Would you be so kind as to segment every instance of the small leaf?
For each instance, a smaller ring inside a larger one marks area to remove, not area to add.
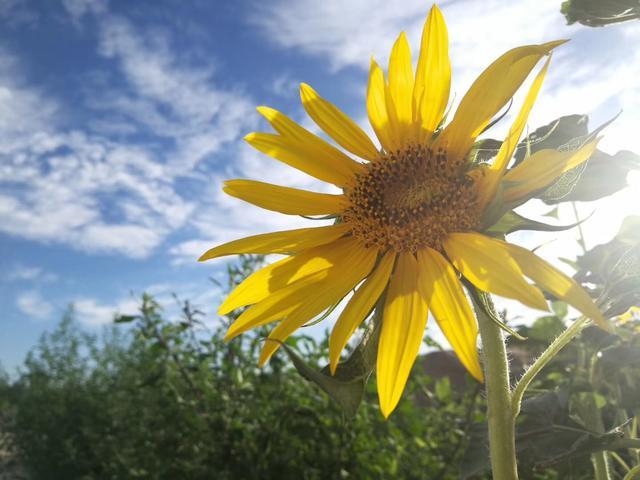
[[[477,164],[483,162],[487,162],[491,159],[496,156],[503,142],[495,139],[483,139],[476,142],[469,153],[469,157],[472,163]]]
[[[139,316],[127,315],[117,315],[114,319],[115,324],[116,323],[127,323],[135,321],[138,317]]]

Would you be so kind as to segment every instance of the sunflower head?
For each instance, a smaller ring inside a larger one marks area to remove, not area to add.
[[[349,205],[343,212],[343,221],[350,226],[352,234],[363,241],[365,246],[400,252],[415,252],[427,246],[442,251],[444,241],[450,232],[471,231],[476,230],[480,223],[481,212],[478,202],[477,186],[471,177],[459,169],[452,169],[447,163],[446,153],[442,150],[434,151],[427,146],[416,144],[394,152],[384,153],[378,161],[366,164],[363,172],[356,174],[353,187],[344,189]]]
[[[447,30],[441,11],[434,5],[425,23],[415,71],[406,35],[402,32],[392,48],[387,76],[372,59],[366,96],[367,112],[379,146],[343,112],[304,83],[300,90],[303,107],[314,121],[336,143],[328,143],[272,108],[258,107],[277,133],[250,133],[245,140],[264,153],[318,179],[339,187],[341,194],[318,193],[249,180],[232,180],[225,183],[226,193],[263,208],[286,214],[336,218],[335,224],[258,235],[233,241],[210,249],[199,260],[241,253],[284,254],[284,258],[252,274],[230,294],[218,310],[222,315],[247,306],[228,330],[227,340],[258,326],[276,323],[262,351],[259,363],[263,364],[291,334],[317,316],[339,304],[345,304],[329,338],[330,371],[335,372],[342,351],[352,334],[377,306],[382,323],[377,354],[377,383],[382,413],[388,417],[399,401],[409,374],[420,348],[430,312],[467,370],[481,382],[483,377],[476,346],[478,327],[463,286],[518,300],[529,307],[547,309],[542,289],[571,304],[581,312],[604,325],[600,312],[580,285],[529,251],[488,234],[492,219],[518,205],[554,181],[559,175],[585,161],[596,147],[592,140],[572,151],[540,150],[512,168],[508,168],[548,68],[551,52],[565,41],[517,47],[500,56],[478,77],[460,103],[451,121],[445,125],[451,78]],[[546,62],[535,77],[514,122],[491,164],[475,165],[469,155],[476,140],[545,56]]]

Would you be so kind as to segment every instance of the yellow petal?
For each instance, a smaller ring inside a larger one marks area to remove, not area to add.
[[[251,180],[238,179],[226,181],[223,188],[224,192],[230,195],[262,208],[286,214],[299,215],[324,215],[340,213],[344,209],[345,199],[343,195],[337,195],[313,192]]]
[[[270,123],[275,130],[283,137],[301,144],[305,149],[316,152],[317,158],[326,158],[327,161],[337,165],[341,165],[342,168],[354,173],[362,170],[362,165],[352,159],[341,151],[299,125],[294,121],[284,114],[270,107],[261,106],[257,108],[258,112],[262,114]]]
[[[464,158],[478,136],[491,120],[515,93],[540,59],[565,41],[556,41],[540,45],[532,45],[515,48],[505,53],[495,61],[477,78],[463,98],[452,120],[438,140],[439,144],[446,149],[451,160],[457,162]]]
[[[351,336],[358,326],[369,314],[386,287],[394,264],[396,253],[389,250],[384,256],[375,270],[358,289],[348,303],[338,319],[332,330],[329,342],[329,348],[330,368],[333,375],[335,373],[341,353]]]
[[[302,142],[283,136],[272,134],[254,132],[245,136],[245,141],[261,152],[314,177],[341,187],[349,185],[359,168],[357,163],[347,157],[348,162],[328,154],[322,149],[317,148],[309,142]]]
[[[398,136],[403,146],[415,142],[413,123],[413,98],[414,78],[410,48],[405,33],[402,32],[393,46],[389,61],[389,92],[395,108],[395,117],[398,123]]]
[[[370,123],[383,148],[387,151],[392,151],[394,148],[392,141],[392,133],[389,115],[387,109],[387,89],[383,71],[372,58],[371,63],[367,93],[367,110]]]
[[[310,304],[315,297],[322,294],[326,290],[334,287],[330,285],[341,285],[341,282],[362,269],[371,268],[376,257],[378,250],[365,248],[360,244],[356,244],[352,249],[342,252],[342,256],[329,268],[310,274],[299,280],[276,291],[257,304],[250,307],[242,313],[230,327],[225,336],[225,342],[250,329],[285,318],[306,304]]]
[[[412,367],[419,351],[427,321],[428,313],[427,304],[419,289],[419,278],[417,261],[411,253],[403,253],[398,256],[395,270],[391,277],[383,314],[383,322],[379,342],[377,362],[377,377],[378,393],[381,411],[386,419],[390,415],[397,405],[400,399]]]
[[[198,260],[203,261],[223,256],[247,253],[263,254],[276,253],[290,253],[303,250],[334,241],[347,233],[350,229],[345,223],[327,226],[297,229],[257,235],[235,240],[213,248],[204,253]]]
[[[309,85],[302,83],[300,87],[300,93],[303,106],[309,115],[315,122],[324,131],[341,146],[350,152],[362,158],[369,160],[376,160],[379,156],[379,152],[367,134],[344,113],[331,103],[325,100]]]
[[[234,289],[219,308],[218,313],[224,315],[235,309],[262,301],[270,295],[287,286],[310,275],[333,267],[346,257],[350,252],[359,247],[360,243],[350,236],[341,238],[330,243],[306,250],[263,268],[251,274]]]
[[[448,50],[448,36],[446,24],[443,16],[438,7],[434,4],[425,23],[422,34],[421,47],[416,72],[413,99],[415,107],[414,112],[418,126],[423,132],[422,138],[429,138],[442,120],[449,98],[451,78],[451,67]]]
[[[377,251],[373,249],[362,249],[359,256],[348,264],[342,264],[331,272],[313,294],[309,295],[305,302],[301,305],[277,326],[273,329],[263,347],[259,361],[260,366],[264,365],[273,354],[290,335],[303,325],[328,308],[337,303],[349,293],[371,270],[375,262]]]
[[[480,192],[479,200],[480,208],[484,208],[495,196],[499,182],[510,160],[514,153],[526,124],[530,112],[534,104],[547,72],[551,57],[549,56],[543,67],[536,77],[530,88],[523,105],[510,130],[500,148],[494,162],[489,169],[487,173],[483,178],[485,183],[479,188]]]
[[[516,262],[511,256],[505,243],[478,233],[451,233],[444,244],[446,253],[458,271],[479,289],[502,296],[515,299],[528,306],[543,310],[549,309],[541,291],[526,281],[523,273]]]
[[[330,268],[314,273],[275,292],[263,300],[245,310],[230,326],[224,338],[225,341],[229,341],[239,335],[249,330],[284,318],[293,312],[307,301],[308,297],[322,288],[323,282],[329,274]]]
[[[509,251],[520,267],[524,274],[545,290],[574,307],[582,313],[596,322],[603,328],[611,331],[611,327],[602,315],[585,290],[572,279],[545,261],[526,249],[512,244],[508,244]]]
[[[512,169],[508,171],[504,177],[505,187],[503,194],[503,201],[508,202],[516,201],[527,197],[532,193],[542,189],[550,185],[562,174],[588,160],[597,147],[599,138],[576,150],[568,151],[562,151],[551,149],[546,149],[536,152]]]
[[[428,247],[418,252],[418,262],[420,269],[420,286],[429,307],[442,331],[462,363],[473,377],[482,383],[483,375],[478,354],[477,345],[478,328],[476,320],[455,270],[452,265],[438,252]]]

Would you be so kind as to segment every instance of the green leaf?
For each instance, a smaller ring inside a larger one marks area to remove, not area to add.
[[[490,139],[483,139],[476,142],[469,153],[469,157],[472,163],[476,164],[489,161],[491,159],[496,156],[502,144],[502,140]]]
[[[570,230],[588,219],[589,217],[578,222],[568,225],[553,225],[529,219],[512,211],[509,211],[502,216],[498,221],[486,230],[487,233],[492,234],[497,234],[506,235],[516,231],[523,230],[545,231],[549,232]]]
[[[560,319],[562,319],[566,317],[568,313],[568,305],[566,302],[560,301],[553,301],[551,305],[554,313]]]
[[[637,0],[565,0],[561,6],[561,12],[565,17],[569,25],[577,22],[583,25],[593,27],[598,27],[626,21],[635,20],[640,19],[640,5]]]
[[[554,316],[545,316],[537,319],[526,331],[528,338],[548,343],[554,339],[566,329],[565,325],[561,320]]]
[[[573,114],[561,117],[544,126],[538,128],[521,142],[516,149],[514,166],[523,161],[527,154],[532,154],[543,149],[556,149],[565,145],[573,139],[588,135],[588,116],[584,115]]]
[[[569,391],[565,386],[553,391],[527,398],[523,403],[521,413],[523,418],[518,424],[516,434],[516,446],[519,468],[523,472],[564,464],[575,458],[583,458],[594,452],[606,450],[622,449],[630,441],[623,438],[625,423],[603,433],[597,433],[587,430],[572,420],[569,414]],[[488,447],[488,438],[486,424],[478,424],[473,428],[469,446],[466,451],[461,466],[461,479],[467,479],[490,469]]]
[[[448,377],[444,377],[444,378],[437,380],[435,386],[435,392],[436,396],[440,402],[447,402],[451,400],[451,395],[452,393],[450,380]]]
[[[139,316],[127,315],[117,315],[114,319],[115,324],[116,323],[127,323],[135,321],[138,317]]]
[[[578,271],[575,276],[576,280],[584,283],[593,284],[601,292],[602,302],[601,308],[609,318],[625,312],[629,307],[640,304],[640,216],[629,216],[624,221],[618,233],[611,241],[596,246],[577,259]]]
[[[620,151],[613,155],[609,155],[597,149],[589,160],[582,165],[585,165],[578,179],[569,191],[561,197],[562,201],[593,201],[613,194],[628,186],[627,177],[630,171],[640,170],[640,156],[630,151]],[[546,203],[555,203],[554,197],[559,197],[558,193],[551,190],[545,192],[542,198]]]
[[[527,338],[505,324],[501,318],[497,314],[493,305],[493,303],[489,294],[476,288],[476,287],[465,281],[464,282],[469,292],[475,308],[481,310],[488,318],[499,326],[503,330],[512,336],[522,341],[526,340]]]
[[[563,201],[568,201],[569,197],[583,180],[583,176],[588,169],[593,156],[586,161],[572,169],[565,172],[552,184],[544,190],[533,196],[533,198],[540,198],[548,204],[554,204]],[[620,113],[600,125],[600,126],[593,131],[570,139],[565,143],[555,148],[561,151],[572,151],[577,150],[594,139],[605,128],[618,118]],[[573,194],[574,199],[582,200],[579,194]],[[597,182],[598,178],[593,179]]]

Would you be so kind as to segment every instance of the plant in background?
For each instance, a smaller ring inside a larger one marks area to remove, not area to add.
[[[637,0],[565,0],[561,6],[561,12],[566,17],[568,25],[578,22],[584,25],[592,27],[599,27],[631,20],[636,20],[640,19],[640,2]]]
[[[322,194],[248,180],[228,180],[224,189],[229,194],[266,209],[282,213],[335,219],[331,225],[258,235],[226,243],[202,254],[200,261],[242,253],[285,254],[289,256],[252,274],[229,295],[218,311],[223,314],[248,306],[228,329],[226,341],[254,328],[280,322],[270,332],[260,357],[261,366],[300,327],[331,311],[354,289],[332,331],[329,346],[330,373],[337,374],[341,351],[361,323],[375,310],[369,340],[356,359],[375,358],[378,396],[382,413],[387,418],[397,406],[423,338],[429,310],[465,366],[477,380],[484,380],[476,347],[478,325],[482,338],[489,407],[489,428],[494,478],[516,478],[514,426],[524,388],[536,373],[534,369],[511,395],[501,322],[493,310],[489,293],[519,300],[525,305],[544,310],[548,308],[543,290],[570,304],[604,328],[610,328],[586,292],[572,279],[524,248],[503,241],[506,233],[533,225],[511,211],[555,183],[560,177],[584,164],[597,147],[596,132],[565,149],[548,148],[524,155],[516,165],[509,167],[550,63],[551,52],[564,40],[515,48],[498,58],[475,80],[448,124],[446,117],[451,78],[447,30],[440,10],[434,5],[425,24],[415,74],[405,33],[401,33],[390,54],[388,80],[376,62],[372,60],[367,93],[367,114],[382,148],[378,148],[354,122],[305,83],[300,88],[302,103],[309,115],[344,151],[329,144],[272,108],[258,108],[278,133],[251,133],[245,138],[254,148],[306,173],[342,189],[342,195]],[[545,55],[548,59],[533,81],[512,127],[490,162],[478,154],[484,143],[476,141]],[[330,379],[304,372],[330,392]],[[365,382],[372,368],[360,370],[357,380]],[[465,286],[475,304],[477,319],[465,294]],[[344,365],[352,371],[351,358]],[[342,382],[354,379],[350,372]]]
[[[317,479],[426,478],[456,480],[458,464],[467,446],[470,424],[483,418],[483,405],[477,382],[470,381],[454,384],[447,378],[434,379],[418,366],[407,386],[407,399],[388,422],[381,419],[371,384],[356,415],[349,418],[317,389],[309,389],[293,369],[276,357],[265,370],[255,367],[264,332],[249,333],[227,348],[223,341],[224,331],[232,318],[224,318],[213,331],[200,326],[201,315],[187,302],[181,302],[182,310],[176,317],[167,315],[151,297],[143,297],[138,315],[120,316],[102,340],[82,333],[70,314],[33,349],[17,380],[8,385],[0,381],[0,406],[6,407],[7,427],[21,449],[17,452],[31,479],[177,478],[192,479]],[[304,336],[291,339],[289,347],[296,350],[314,368],[326,359],[327,336],[319,340]],[[234,285],[261,264],[259,259],[245,256],[228,268],[229,283]]]

